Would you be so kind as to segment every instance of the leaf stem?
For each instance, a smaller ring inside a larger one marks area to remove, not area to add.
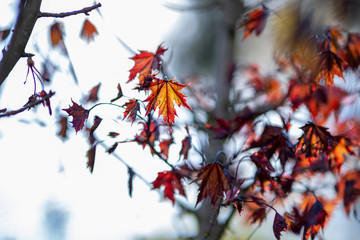
[[[122,108],[124,107],[113,103],[109,103],[103,102],[105,103],[98,103],[94,105],[89,109],[87,110],[90,111],[96,107],[102,105],[110,105],[115,106],[121,108]]]

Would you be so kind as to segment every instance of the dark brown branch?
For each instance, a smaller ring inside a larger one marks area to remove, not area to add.
[[[89,15],[88,13],[93,10],[98,8],[102,6],[101,3],[99,3],[93,6],[82,8],[84,9],[69,12],[55,13],[51,13],[41,12],[39,16],[40,17],[47,17],[62,18],[79,14],[82,14]]]
[[[13,33],[10,41],[7,47],[3,49],[3,57],[0,63],[0,86],[5,80],[15,65],[22,56],[24,54],[24,50],[26,46],[31,34],[36,21],[40,13],[41,0],[27,0],[25,1],[20,1],[19,8],[19,12]]]
[[[46,100],[50,99],[55,93],[50,91],[49,93],[40,99],[35,101],[33,101],[25,105],[21,108],[16,110],[10,111],[8,111],[2,114],[0,114],[0,118],[5,117],[9,117],[17,114],[29,109],[38,105],[42,103],[46,102]]]

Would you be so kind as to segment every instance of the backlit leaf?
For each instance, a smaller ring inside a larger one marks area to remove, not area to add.
[[[211,163],[200,169],[200,171],[197,176],[197,177],[193,182],[197,182],[201,181],[197,198],[196,205],[203,200],[210,197],[212,206],[215,206],[219,198],[223,198],[224,194],[231,189],[231,188],[228,176],[225,173],[222,166],[216,162],[215,163]]]
[[[327,128],[313,124],[309,122],[301,128],[305,133],[300,137],[298,142],[296,151],[304,154],[310,164],[316,160],[317,160],[319,156],[323,153],[328,154],[332,147],[334,139],[332,135],[328,132]]]
[[[140,76],[145,76],[149,74],[154,70],[160,68],[160,63],[162,59],[162,56],[167,49],[163,48],[162,45],[159,45],[157,50],[155,54],[151,52],[145,51],[140,51],[140,53],[131,58],[135,63],[134,67],[130,70],[130,74],[129,77],[128,82],[132,80],[136,77],[137,73]]]
[[[179,91],[189,84],[184,85],[176,82],[172,79],[168,80],[157,79],[152,82],[149,88],[151,92],[150,96],[144,101],[148,102],[146,109],[147,109],[146,114],[147,115],[153,110],[155,111],[158,106],[159,108],[159,115],[162,115],[164,122],[171,125],[174,121],[175,116],[177,116],[174,104],[174,100],[178,106],[183,106],[191,110],[192,110],[190,106],[186,103],[185,95]]]

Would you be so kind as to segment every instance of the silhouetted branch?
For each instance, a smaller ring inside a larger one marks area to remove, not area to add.
[[[0,118],[5,117],[7,117],[15,115],[36,106],[47,101],[49,99],[55,94],[54,92],[50,91],[50,92],[40,99],[38,100],[36,100],[26,104],[21,108],[16,110],[10,111],[8,111],[2,114],[0,114]]]
[[[20,1],[19,8],[19,13],[16,22],[15,27],[9,43],[6,48],[2,49],[3,57],[0,63],[0,85],[3,83],[15,65],[22,56],[24,54],[24,50],[26,46],[31,34],[36,21],[40,13],[41,0],[29,0],[25,1]]]
[[[86,7],[80,10],[73,11],[69,12],[55,13],[51,13],[41,12],[39,16],[40,17],[47,17],[62,18],[79,14],[82,14],[89,15],[88,13],[93,10],[98,8],[102,6],[101,3],[99,3],[95,5],[90,7]]]

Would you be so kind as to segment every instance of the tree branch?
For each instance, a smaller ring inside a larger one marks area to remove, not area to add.
[[[7,47],[3,49],[3,55],[2,59],[0,63],[0,87],[15,65],[23,54],[26,46],[31,34],[36,21],[38,18],[40,12],[41,0],[21,0],[19,6],[19,12],[13,33],[10,41]]]
[[[88,13],[93,10],[98,8],[102,6],[101,3],[99,3],[93,6],[82,8],[84,9],[69,12],[55,13],[51,13],[41,12],[39,15],[39,17],[47,17],[62,18],[75,15],[84,13],[85,15],[89,15]]]
[[[25,104],[22,108],[15,110],[6,112],[2,114],[0,114],[0,118],[12,116],[22,112],[38,105],[41,103],[43,103],[47,100],[51,98],[55,93],[51,91],[49,93],[40,99],[35,101],[29,102],[31,103]]]

